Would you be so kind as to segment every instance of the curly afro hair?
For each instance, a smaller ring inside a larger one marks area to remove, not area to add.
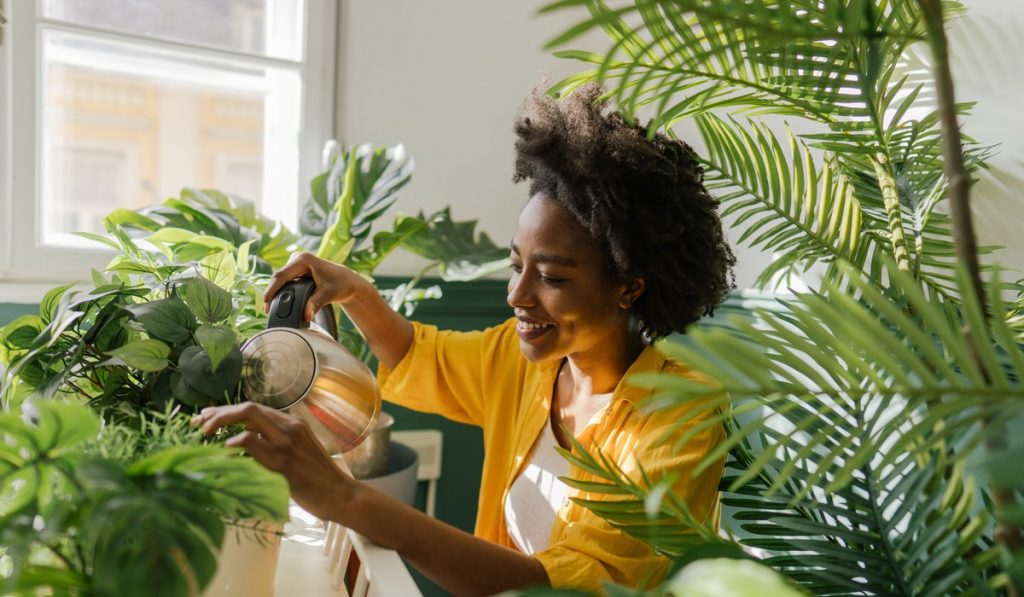
[[[514,181],[530,180],[530,197],[540,194],[564,207],[609,255],[609,271],[620,280],[642,275],[646,288],[633,307],[645,335],[652,339],[683,331],[688,325],[713,312],[735,285],[732,269],[736,260],[724,237],[717,203],[703,186],[703,170],[689,145],[659,133],[649,140],[647,126],[630,124],[620,113],[607,111],[598,85],[586,85],[560,101],[534,89],[515,120],[516,150]]]

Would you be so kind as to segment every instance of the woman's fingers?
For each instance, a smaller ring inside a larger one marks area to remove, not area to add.
[[[287,263],[272,275],[270,284],[267,289],[264,295],[264,306],[265,312],[269,312],[269,308],[273,298],[283,285],[290,281],[308,274],[312,275],[316,280],[316,273],[312,266],[312,261],[313,257],[310,253],[301,252],[293,255]]]
[[[205,408],[193,419],[193,424],[200,426],[205,434],[209,434],[224,426],[239,423],[243,424],[250,430],[263,436],[270,440],[279,438],[282,433],[281,419],[282,413],[268,407],[251,402],[237,404]]]
[[[259,434],[250,430],[246,430],[228,439],[224,445],[231,447],[241,447],[258,462],[270,470],[281,473],[285,472],[284,462],[280,452],[272,446]]]

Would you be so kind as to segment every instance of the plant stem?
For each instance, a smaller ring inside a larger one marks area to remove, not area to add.
[[[949,200],[955,249],[958,262],[966,268],[971,287],[964,292],[973,292],[985,315],[989,317],[985,304],[985,297],[980,275],[980,268],[969,200],[970,182],[964,163],[961,136],[956,114],[953,82],[949,65],[947,40],[945,32],[941,0],[917,0],[923,14],[933,61],[937,100],[942,132],[944,168],[948,183]],[[1024,545],[1019,527],[1000,522],[995,529],[995,540],[1012,554],[1019,553]],[[1001,452],[1006,446],[1006,431],[1001,421],[988,419],[985,424],[999,426],[986,442],[987,451],[994,454]],[[1012,489],[997,487],[992,489],[992,499],[997,512],[1014,506],[1016,499]],[[969,325],[965,323],[963,329],[964,336],[972,350],[978,368],[988,381],[987,371],[977,355],[976,344],[977,340]],[[1007,593],[1012,597],[1021,594],[1012,579]]]
[[[909,252],[906,241],[901,209],[898,192],[888,157],[883,153],[878,153],[871,162],[874,167],[879,186],[882,193],[885,208],[887,213],[890,238],[894,257],[899,271],[910,272]]]

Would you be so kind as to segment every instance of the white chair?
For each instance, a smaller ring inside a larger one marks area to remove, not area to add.
[[[332,575],[332,589],[345,597],[419,597],[421,593],[402,560],[395,551],[382,548],[368,541],[359,534],[336,523],[331,522],[326,524],[326,533],[323,552],[328,558],[328,570]]]

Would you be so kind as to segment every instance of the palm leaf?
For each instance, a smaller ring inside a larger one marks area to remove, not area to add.
[[[779,254],[780,258],[762,272],[756,283],[763,288],[780,274],[806,268],[817,262],[831,263],[843,259],[853,261],[864,253],[857,250],[862,239],[860,208],[843,174],[831,163],[822,163],[791,133],[782,141],[764,125],[752,121],[744,126],[732,119],[726,120],[704,113],[695,119],[708,147],[707,157],[702,159],[706,174],[705,186],[716,194],[723,206],[723,217],[732,219],[735,226],[748,225],[737,242]]]
[[[933,304],[912,277],[890,265],[886,272],[894,287],[887,293],[848,273],[855,295],[835,287],[782,302],[774,309],[759,309],[757,321],[732,320],[729,328],[719,326],[691,331],[686,344],[666,344],[665,350],[718,382],[704,387],[659,373],[632,377],[631,381],[655,390],[649,408],[675,408],[717,392],[729,392],[734,408],[693,424],[693,419],[718,406],[690,410],[672,437],[677,448],[710,425],[725,424],[731,433],[725,446],[704,458],[705,467],[728,451],[732,455],[723,488],[748,547],[765,550],[768,563],[815,592],[825,594],[944,594],[968,589],[985,594],[996,590],[1006,579],[991,570],[997,559],[990,536],[992,520],[979,507],[973,472],[966,466],[993,428],[985,422],[1010,420],[1024,412],[1024,353],[1004,319],[997,316],[986,326],[977,300],[965,298],[961,322],[969,322],[980,338],[977,361],[942,306]],[[644,537],[641,494],[631,503],[597,513],[632,523],[622,528]],[[603,479],[621,489],[624,483],[601,456],[590,456],[590,468],[604,468]],[[994,313],[1005,312],[998,279],[989,286],[988,301]]]

